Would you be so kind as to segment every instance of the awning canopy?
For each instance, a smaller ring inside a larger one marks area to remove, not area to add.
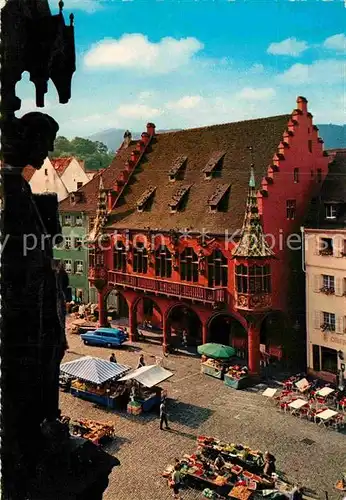
[[[70,362],[65,363],[60,366],[60,371],[72,377],[81,379],[85,381],[97,384],[101,384],[111,379],[116,379],[122,376],[131,370],[131,367],[112,362],[102,359],[89,356],[86,356]]]
[[[148,365],[135,370],[122,377],[119,381],[134,380],[146,387],[151,388],[171,377],[173,373],[157,365]]]

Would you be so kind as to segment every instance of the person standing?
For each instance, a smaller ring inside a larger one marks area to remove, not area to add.
[[[168,423],[166,402],[167,401],[163,400],[160,405],[160,430],[163,430],[163,424],[165,424],[165,428],[168,429],[169,429]]]
[[[271,475],[276,472],[276,468],[275,464],[276,460],[274,456],[267,451],[266,452],[264,456],[264,467],[263,472],[265,476],[269,477],[273,476]]]
[[[114,353],[112,353],[110,357],[110,362],[115,363],[117,363],[117,361]]]
[[[145,366],[144,356],[142,353],[139,358],[139,360],[136,368],[138,369]]]
[[[174,470],[172,474],[172,478],[170,482],[170,484],[173,490],[173,497],[177,499],[179,499],[179,491],[181,487],[181,480],[180,465],[176,464],[174,468]]]

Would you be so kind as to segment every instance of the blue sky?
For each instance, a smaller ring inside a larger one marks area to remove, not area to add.
[[[286,113],[294,109],[297,95],[306,96],[316,123],[345,123],[345,51],[346,47],[345,24],[345,7],[343,1],[270,1],[252,0],[220,1],[135,0],[129,1],[107,0],[65,0],[64,12],[67,21],[70,11],[74,12],[77,58],[77,71],[73,79],[72,98],[68,105],[59,105],[52,84],[47,97],[47,111],[59,121],[61,134],[68,137],[89,135],[100,130],[115,127],[143,131],[147,121],[153,121],[159,129],[192,127]],[[32,86],[25,75],[17,87],[17,95],[23,99],[22,112],[34,109]],[[53,13],[57,11],[56,2],[50,2]]]

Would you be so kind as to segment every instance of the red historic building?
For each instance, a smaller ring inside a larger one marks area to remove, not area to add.
[[[280,358],[289,344],[290,330],[287,325],[295,319],[289,297],[292,284],[292,253],[287,246],[287,239],[291,233],[298,233],[311,198],[319,189],[328,169],[328,161],[304,97],[298,97],[296,108],[291,114],[167,133],[155,134],[155,125],[149,123],[139,142],[133,141],[127,133],[112,166],[82,188],[81,203],[97,205],[95,226],[90,237],[93,249],[90,254],[89,280],[99,291],[100,323],[106,323],[108,294],[118,292],[122,306],[128,311],[130,335],[134,338],[137,326],[146,318],[161,329],[163,348],[172,342],[174,331],[184,328],[196,343],[211,341],[232,344],[247,357],[250,370],[258,374],[261,349]],[[98,203],[95,195],[98,188]]]

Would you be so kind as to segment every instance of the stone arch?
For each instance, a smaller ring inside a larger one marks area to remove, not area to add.
[[[180,345],[181,343],[183,330],[186,330],[189,345],[198,345],[202,343],[202,321],[196,308],[189,304],[178,302],[167,309],[165,317],[166,317],[167,332],[169,341],[172,345]]]
[[[246,322],[243,318],[238,318],[227,312],[220,312],[215,314],[209,319],[207,324],[208,330],[208,342],[213,342],[232,346],[236,349],[238,357],[246,358],[248,350],[248,338]]]
[[[106,317],[110,317],[114,320],[123,319],[129,322],[130,304],[123,291],[113,287],[108,287],[105,292],[103,300],[106,314]]]
[[[265,351],[273,357],[279,359],[280,359],[284,356],[283,347],[287,342],[288,334],[288,323],[286,315],[281,311],[271,311],[267,313],[261,322],[260,329],[260,343],[265,346]]]
[[[155,297],[150,296],[146,295],[141,295],[136,298],[131,305],[134,314],[136,318],[136,322],[139,326],[143,325],[144,321],[150,322],[154,329],[162,329],[163,314],[162,310]]]

